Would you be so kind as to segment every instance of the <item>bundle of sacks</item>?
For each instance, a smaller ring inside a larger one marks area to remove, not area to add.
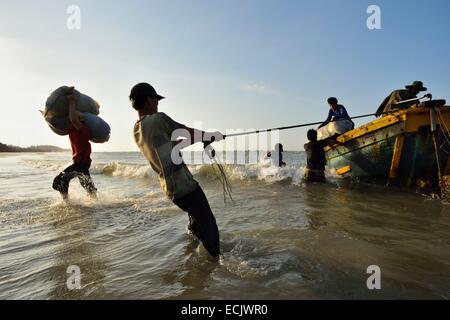
[[[340,135],[348,131],[352,130],[353,124],[350,120],[344,119],[345,120],[340,120],[331,122],[329,123],[325,126],[317,130],[317,136],[318,140],[323,140],[332,137],[336,135]]]
[[[91,141],[97,143],[103,143],[109,141],[111,129],[109,125],[102,119],[98,117],[100,105],[95,100],[88,96],[79,92],[72,87],[63,86],[51,93],[46,102],[45,111],[41,111],[47,123],[53,132],[59,135],[68,135],[71,125],[69,118],[69,105],[67,97],[68,94],[74,94],[76,98],[76,109],[78,112],[81,122],[85,123],[90,128],[92,135]]]

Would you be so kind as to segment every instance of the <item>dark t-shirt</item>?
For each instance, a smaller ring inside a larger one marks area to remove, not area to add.
[[[326,161],[324,148],[328,145],[328,140],[323,140],[321,141],[311,141],[304,145],[305,150],[307,155],[307,168],[315,170],[325,170]]]

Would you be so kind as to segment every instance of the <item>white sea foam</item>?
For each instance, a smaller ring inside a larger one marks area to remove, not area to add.
[[[105,164],[94,164],[91,169],[91,174],[103,174],[107,175],[124,177],[137,178],[146,178],[151,176],[155,176],[155,174],[149,165],[134,164],[130,164],[118,162],[112,162]]]
[[[305,166],[301,165],[292,165],[281,168],[274,166],[266,162],[257,164],[239,165],[224,165],[229,176],[232,181],[256,180],[272,184],[285,182],[297,185],[301,183],[305,170]],[[120,162],[111,162],[107,163],[94,163],[91,168],[91,174],[101,174],[116,177],[125,177],[139,179],[151,177],[155,177],[156,175],[149,165],[124,163]],[[24,160],[23,162],[29,166],[42,169],[49,171],[61,171],[69,164],[65,161],[53,160]],[[206,164],[204,165],[189,165],[188,167],[195,176],[201,176],[209,178],[214,176],[214,170],[212,165]],[[331,178],[337,176],[331,171],[326,171],[327,176]]]

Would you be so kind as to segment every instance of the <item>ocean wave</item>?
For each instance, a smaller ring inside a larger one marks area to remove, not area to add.
[[[301,184],[306,167],[302,165],[292,165],[281,168],[266,163],[237,165],[223,165],[231,181],[240,181],[253,180],[265,182],[270,184],[281,183],[287,183],[296,185]],[[90,170],[92,174],[99,174],[116,177],[121,177],[137,179],[143,179],[152,177],[156,177],[156,174],[149,165],[118,162],[111,162],[107,163],[94,163]],[[62,171],[68,163],[66,161],[36,160],[25,160],[25,164],[38,168],[50,171]],[[201,165],[187,165],[194,176],[209,179],[216,179],[217,168],[210,164],[205,164]],[[336,175],[331,171],[327,171],[326,175],[330,178]]]
[[[94,164],[91,170],[91,174],[102,174],[106,175],[123,177],[136,178],[146,178],[151,177],[156,175],[150,167],[149,165],[135,164],[124,163],[118,162],[112,162],[105,164]]]
[[[30,167],[41,169],[48,171],[61,171],[71,164],[71,163],[66,160],[22,160],[22,163]]]
[[[271,184],[284,183],[297,185],[301,184],[305,172],[306,166],[298,165],[287,166],[282,168],[265,163],[258,164],[236,165],[223,165],[228,176],[231,181],[242,181],[255,180]],[[112,176],[116,176],[132,178],[143,178],[156,177],[156,174],[149,165],[121,163],[119,162],[113,162],[106,164],[96,164],[91,171],[94,174],[103,174]],[[216,180],[218,169],[210,164],[204,164],[202,165],[188,165],[188,168],[195,177]],[[336,178],[336,174],[331,170],[327,170],[326,173],[327,178]]]

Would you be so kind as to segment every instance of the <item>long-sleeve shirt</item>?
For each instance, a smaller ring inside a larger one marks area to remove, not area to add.
[[[389,96],[385,98],[379,107],[376,112],[376,116],[378,117],[391,110],[393,106],[394,105],[402,101],[409,100],[415,98],[417,98],[417,95],[413,94],[410,90],[404,89],[400,89],[392,92]],[[417,103],[417,101],[413,101],[408,103],[402,108],[407,108]]]
[[[325,126],[333,120],[346,119],[347,119],[353,123],[353,127],[354,125],[354,124],[347,112],[347,111],[343,105],[337,105],[336,110],[334,110],[331,108],[330,107],[329,113],[327,119],[318,127],[321,128]]]

